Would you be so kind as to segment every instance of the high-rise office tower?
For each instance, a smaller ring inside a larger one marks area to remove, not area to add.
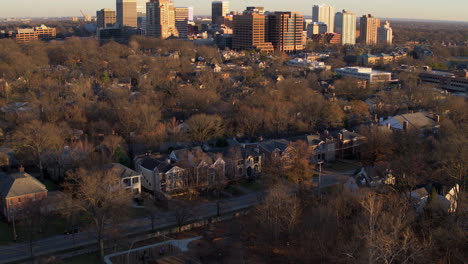
[[[267,41],[272,43],[275,49],[278,50],[287,52],[300,51],[304,49],[302,38],[303,34],[304,20],[304,16],[296,12],[276,12],[268,14],[267,25]]]
[[[365,15],[360,18],[360,35],[361,33],[360,40],[361,44],[369,45],[373,45],[377,44],[378,38],[378,28],[380,25],[380,21],[379,19],[374,17],[370,14],[369,15]]]
[[[266,52],[273,52],[274,49],[271,42],[266,42],[267,32],[266,25],[267,27],[267,16],[256,12],[245,12],[239,15],[235,15],[233,19],[234,28],[233,37],[232,41],[233,49],[240,50],[254,50],[254,49]]]
[[[314,5],[313,8],[312,12],[312,16],[313,22],[321,22],[327,24],[327,32],[334,32],[334,20],[335,12],[334,7],[326,5]]]
[[[378,28],[378,42],[383,44],[390,45],[392,44],[393,40],[393,33],[392,29],[390,25],[390,22],[386,21],[382,26]]]
[[[188,34],[188,24],[190,20],[190,16],[192,13],[192,20],[193,18],[193,8],[191,7],[175,7],[175,22],[178,33],[179,34],[179,38],[187,38]]]
[[[150,1],[148,0],[137,0],[137,24],[138,28],[142,30],[142,34],[145,34],[146,32],[146,3]]]
[[[335,20],[335,32],[342,35],[341,36],[342,45],[352,45],[356,44],[356,18],[355,14],[345,10],[341,12],[336,13]]]
[[[230,13],[229,2],[227,1],[213,1],[212,4],[212,24],[220,24],[220,21],[222,18]]]
[[[108,9],[101,9],[96,12],[97,22],[97,27],[102,28],[112,27],[115,25],[116,21],[116,12],[112,10]]]
[[[117,0],[116,5],[117,9],[116,16],[116,20],[117,24],[121,27],[137,27],[137,5],[136,0]]]
[[[147,3],[147,36],[157,37],[165,39],[171,37],[171,36],[178,37],[178,32],[176,27],[175,16],[175,11],[174,2],[169,0],[151,0],[151,2]]]

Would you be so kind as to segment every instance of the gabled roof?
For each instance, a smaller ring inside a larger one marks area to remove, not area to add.
[[[113,163],[106,166],[104,167],[107,169],[109,169],[113,171],[118,174],[121,178],[125,178],[134,176],[138,176],[142,175],[133,170],[119,163]]]
[[[287,140],[283,139],[280,139],[276,140],[272,140],[260,143],[259,145],[266,151],[269,153],[271,153],[275,151],[277,149],[281,151],[281,152],[285,151],[288,146],[291,143]]]
[[[14,173],[15,174],[5,175],[4,173],[0,173],[0,196],[4,198],[8,198],[37,193],[47,192],[46,186],[35,178],[28,174],[24,172]]]
[[[418,112],[416,113],[412,113],[395,116],[384,121],[379,124],[385,126],[389,123],[391,127],[395,129],[403,129],[403,125],[405,121],[408,122],[409,128],[421,129],[431,127],[433,127],[437,122],[431,118],[426,115],[426,113],[422,112]]]

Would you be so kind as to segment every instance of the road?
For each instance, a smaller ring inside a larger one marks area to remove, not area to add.
[[[33,256],[39,256],[46,255],[72,249],[83,246],[89,246],[98,242],[92,232],[87,231],[78,233],[74,235],[60,235],[34,241],[33,246]],[[0,263],[7,263],[25,260],[30,257],[30,243],[19,243],[0,247]],[[220,210],[221,214],[237,211],[251,207],[260,201],[260,193],[252,193],[245,195],[225,200],[221,203]],[[120,225],[120,229],[124,232],[126,236],[143,233],[151,231],[151,222],[149,218],[139,218]],[[200,219],[205,219],[217,215],[217,206],[216,202],[210,202],[192,208],[193,215],[189,220]],[[161,214],[156,221],[155,225],[155,229],[163,229],[169,227],[177,226],[176,218],[173,212],[167,212]]]

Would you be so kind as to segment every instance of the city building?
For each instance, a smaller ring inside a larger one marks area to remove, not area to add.
[[[17,31],[13,32],[13,37],[17,43],[28,43],[39,39],[37,33],[34,29],[30,28],[26,28],[24,29],[17,29]]]
[[[342,43],[341,38],[341,34],[333,33],[323,33],[325,34],[320,34],[312,35],[312,41],[323,44],[340,44]]]
[[[179,37],[179,38],[186,39],[188,35],[188,27],[190,12],[191,7],[175,7],[175,22]],[[193,8],[192,10],[192,20],[193,18]]]
[[[459,92],[468,93],[468,71],[460,71],[456,73],[453,73],[441,71],[425,71],[419,74],[419,78],[422,82],[436,85],[437,88],[443,89],[454,92]]]
[[[339,34],[341,34],[341,44],[344,45],[355,45],[356,43],[356,16],[355,14],[345,10],[341,12],[336,13],[335,20],[335,32]]]
[[[274,48],[280,51],[291,52],[302,51],[304,48],[302,38],[303,32],[304,20],[303,15],[296,12],[275,12],[267,15],[267,36],[266,40],[272,43]]]
[[[234,24],[234,29],[232,41],[232,45],[233,49],[238,50],[259,50],[265,52],[273,52],[274,48],[271,42],[266,41],[267,28],[266,30],[267,22],[267,16],[259,13],[252,12],[250,13],[246,12],[246,13],[239,15],[235,15],[233,20]]]
[[[327,26],[327,32],[331,32],[329,33],[335,32],[334,29],[334,21],[335,11],[334,7],[326,5],[314,5],[313,7],[312,14],[312,18],[313,22],[321,22],[326,24]]]
[[[360,67],[356,66],[357,67],[347,67],[335,69],[335,71],[338,75],[348,77],[365,80],[370,84],[373,83],[386,82],[390,82],[391,80],[391,73],[389,72],[380,71],[374,70],[371,68],[364,67]]]
[[[386,21],[382,26],[378,28],[378,43],[389,45],[391,45],[393,41],[393,32],[391,27],[390,26],[390,22]]]
[[[327,32],[327,26],[325,23],[319,22],[313,22],[309,24],[308,23],[306,28],[307,32],[307,36],[308,38],[312,38],[313,35],[323,34]]]
[[[312,70],[330,70],[332,66],[328,65],[327,65],[323,62],[316,61],[312,61],[307,59],[298,58],[294,58],[294,59],[288,61],[286,64],[287,65],[295,67],[307,69]]]
[[[9,221],[13,220],[21,217],[21,210],[27,206],[34,206],[34,203],[46,198],[48,192],[45,186],[38,180],[27,173],[24,172],[24,169],[20,168],[20,172],[7,175],[0,171],[0,210],[4,217]]]
[[[97,27],[100,28],[114,27],[116,22],[116,12],[112,10],[108,9],[102,9],[96,12],[97,22]]]
[[[258,7],[250,6],[249,8],[248,6],[244,12],[245,14],[245,12],[250,13],[255,13],[264,14],[265,12],[265,11],[264,7]]]
[[[360,42],[361,44],[370,45],[376,45],[378,41],[378,29],[380,25],[380,21],[379,19],[374,17],[370,14],[369,15],[365,15],[360,18]]]
[[[228,15],[230,12],[229,2],[227,1],[213,1],[212,4],[212,24],[220,24],[220,21],[221,17]]]
[[[367,53],[364,54],[357,57],[357,63],[360,65],[366,66],[373,65],[383,64],[383,65],[395,62],[407,56],[407,53],[402,51],[399,52],[395,51],[390,54],[380,53],[375,55]]]
[[[98,28],[97,31],[97,36],[98,40],[102,43],[110,41],[114,41],[119,43],[123,43],[125,40],[124,32],[122,28],[114,27],[110,27],[112,28]]]
[[[136,0],[117,0],[116,5],[117,9],[116,14],[116,21],[119,27],[136,27],[138,26],[137,21],[137,5]]]
[[[146,35],[147,26],[146,19],[146,4],[150,1],[148,0],[137,0],[137,26],[140,30],[142,35]]]
[[[169,0],[151,0],[151,2],[147,3],[147,36],[156,37],[166,39],[170,37],[178,37],[179,35],[176,27],[176,23],[174,2]]]
[[[44,25],[39,26],[41,27],[35,27],[34,30],[36,33],[38,38],[42,40],[51,40],[56,38],[56,28],[51,28]]]

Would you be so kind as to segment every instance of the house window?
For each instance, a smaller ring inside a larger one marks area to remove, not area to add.
[[[13,205],[13,199],[10,199],[9,202],[10,205]]]
[[[258,163],[259,161],[259,157],[255,157],[254,160],[255,163]]]
[[[132,183],[135,184],[139,183],[139,178],[137,177],[133,178],[132,179]]]
[[[126,186],[130,186],[131,184],[130,179],[128,178],[124,179],[123,181],[125,185]]]
[[[18,198],[18,203],[21,203],[21,198]]]

